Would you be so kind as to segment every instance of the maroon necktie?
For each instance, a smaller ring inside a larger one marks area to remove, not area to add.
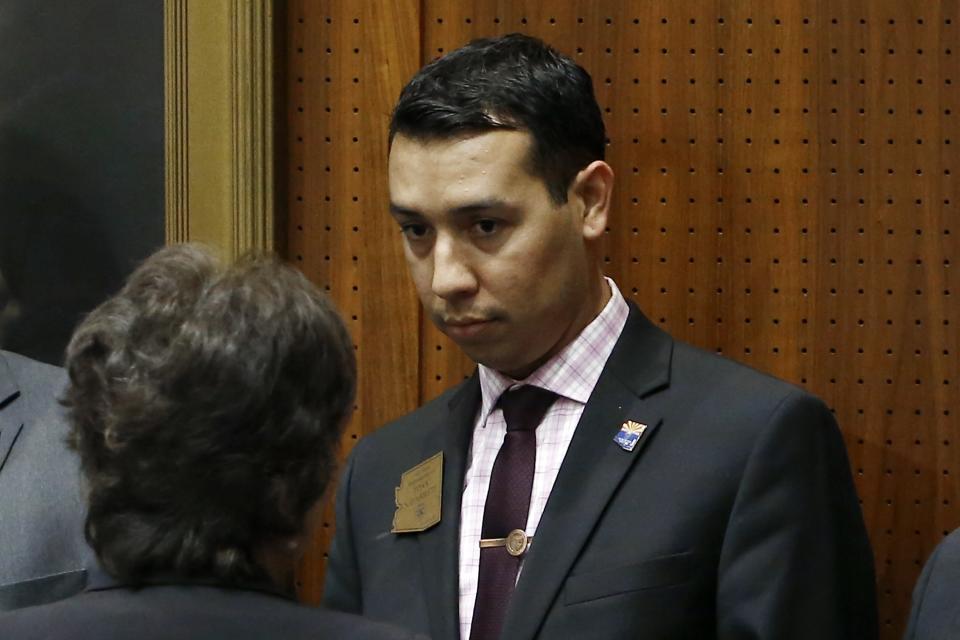
[[[495,640],[499,639],[507,608],[514,589],[521,561],[528,545],[525,534],[535,467],[536,447],[535,429],[557,396],[552,392],[532,386],[525,386],[503,393],[499,401],[507,426],[505,438],[493,466],[484,512],[482,527],[478,587],[469,640]]]

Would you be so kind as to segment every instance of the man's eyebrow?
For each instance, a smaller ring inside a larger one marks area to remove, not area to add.
[[[399,216],[408,217],[422,217],[422,214],[415,210],[403,207],[391,202],[389,206],[390,213],[395,217]]]
[[[479,212],[495,209],[500,209],[507,208],[507,204],[504,200],[496,198],[492,198],[466,204],[455,208],[451,210],[451,214],[457,215],[472,214]]]
[[[490,210],[510,208],[510,205],[504,200],[497,198],[491,198],[465,204],[454,208],[449,211],[450,215],[459,216],[468,215]],[[401,206],[395,203],[391,202],[389,208],[392,215],[396,217],[424,217],[422,213],[416,210]]]

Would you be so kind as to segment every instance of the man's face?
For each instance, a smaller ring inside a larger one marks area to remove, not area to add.
[[[584,225],[585,201],[571,196],[565,205],[554,204],[542,180],[529,174],[527,160],[532,139],[526,132],[500,130],[466,137],[425,142],[399,136],[394,139],[389,160],[390,211],[402,229],[406,259],[423,306],[439,329],[455,341],[472,360],[521,379],[570,342],[598,311],[588,295],[591,278],[597,279],[597,269],[588,253]]]

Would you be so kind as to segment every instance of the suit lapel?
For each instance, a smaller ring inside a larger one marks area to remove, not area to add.
[[[18,399],[20,395],[19,387],[5,358],[0,353],[0,471],[1,471],[12,449],[13,445],[23,426],[23,417],[18,405]]]
[[[636,463],[661,421],[659,410],[644,398],[667,385],[673,344],[671,338],[652,325],[633,305],[626,325],[585,408],[548,500],[504,623],[503,637],[520,640],[534,637],[575,561],[610,499],[631,467]],[[613,440],[625,419],[648,425],[632,453],[621,449]]]
[[[447,420],[435,426],[425,439],[422,452],[423,460],[439,451],[443,451],[444,462],[443,469],[441,520],[436,526],[418,536],[423,574],[422,578],[430,622],[431,636],[435,638],[455,638],[459,637],[458,598],[459,527],[463,480],[465,473],[466,459],[474,424],[481,400],[479,378],[476,372],[450,399]]]

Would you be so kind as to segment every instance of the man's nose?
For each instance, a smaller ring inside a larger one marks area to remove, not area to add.
[[[435,295],[443,299],[451,299],[476,294],[478,282],[472,266],[468,258],[466,249],[459,246],[454,239],[446,237],[438,237],[434,249],[434,266],[432,284],[432,290]]]

